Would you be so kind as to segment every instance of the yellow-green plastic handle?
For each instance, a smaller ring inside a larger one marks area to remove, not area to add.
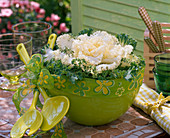
[[[49,36],[47,44],[51,45],[49,46],[52,50],[54,48],[55,40],[56,42],[57,35],[53,33],[54,34],[52,34]]]
[[[30,59],[30,58],[26,49],[23,43],[19,43],[21,44],[18,44],[16,49],[18,53],[20,56],[20,58],[24,63],[26,65],[29,63]]]
[[[39,95],[39,91],[36,90],[34,93],[34,94],[31,106],[30,107],[28,110],[36,109],[36,105]]]
[[[29,63],[30,59],[30,58],[26,49],[25,48],[24,44],[22,43],[16,46],[18,47],[16,48],[18,53],[19,53],[20,57],[24,60],[21,61],[23,61],[25,65]],[[40,87],[38,87],[40,92],[41,92],[45,100],[48,98],[48,97],[44,89]],[[31,107],[33,106],[30,107],[32,108],[35,106]]]

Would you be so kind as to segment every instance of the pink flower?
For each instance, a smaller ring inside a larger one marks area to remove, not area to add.
[[[59,21],[60,19],[60,18],[57,14],[53,14],[52,12],[51,17],[51,21]]]
[[[65,23],[61,23],[60,26],[60,30],[63,32],[68,32],[70,30],[67,28]]]
[[[51,19],[48,15],[45,19],[48,23]]]
[[[30,9],[26,9],[26,11],[27,13],[33,11]]]
[[[31,6],[33,6],[34,9],[36,9],[40,8],[40,4],[36,2],[32,1],[30,2]]]
[[[23,3],[25,5],[29,5],[29,0],[24,0]]]
[[[1,16],[4,17],[10,17],[13,13],[14,12],[10,9],[1,9]]]
[[[45,14],[45,10],[41,8],[39,11],[39,14],[43,14],[44,15]]]
[[[25,5],[26,9],[29,9],[29,11],[32,10],[30,3],[30,2],[27,4],[25,4],[26,6]]]
[[[5,8],[10,6],[10,4],[9,0],[0,0],[0,7]]]
[[[61,34],[61,31],[60,30],[56,30],[57,34]]]
[[[15,30],[19,30],[18,27],[15,27]]]
[[[13,56],[11,52],[8,53],[8,58],[12,58]]]
[[[0,25],[2,21],[2,20],[0,17]]]
[[[36,10],[37,13],[40,9],[40,4],[36,2],[32,1],[30,2],[31,6]]]
[[[2,33],[6,33],[6,29],[4,27],[1,31]]]
[[[18,3],[22,6],[25,4],[23,3],[25,2],[21,1]]]
[[[20,0],[12,0],[12,4],[19,4],[20,2]]]
[[[45,31],[46,36],[48,33],[48,31]]]
[[[39,18],[37,19],[44,18],[45,15],[39,14],[38,13],[36,17]]]
[[[26,5],[30,4],[29,3],[29,1],[27,0],[21,0],[23,1],[18,1],[18,2],[21,6]]]
[[[10,21],[8,21],[7,24],[7,28],[8,30],[12,30],[12,25]]]
[[[46,33],[42,32],[40,34],[41,36],[45,36],[43,35]]]
[[[53,26],[58,26],[58,22],[53,22]]]
[[[23,22],[23,19],[19,19],[19,22]]]

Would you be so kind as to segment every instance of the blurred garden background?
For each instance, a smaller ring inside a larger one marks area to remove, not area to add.
[[[52,31],[58,35],[63,34],[61,33],[71,32],[71,25],[70,4],[70,0],[33,0],[35,1],[27,0],[0,0],[0,33],[7,33],[12,32],[12,25],[13,25],[20,22],[29,21],[36,21],[38,20],[48,22],[53,26]]]

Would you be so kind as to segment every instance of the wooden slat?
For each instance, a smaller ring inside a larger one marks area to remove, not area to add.
[[[138,9],[139,5],[140,5],[145,7],[148,12],[155,12],[156,14],[160,14],[158,13],[169,15],[169,14],[168,10],[169,12],[170,10],[169,8],[170,4],[160,3],[159,4],[159,8],[158,6],[158,2],[153,1],[149,0],[137,0],[139,1],[133,0],[108,0],[116,3],[119,3],[130,6],[137,7]]]
[[[162,54],[160,53],[147,53],[145,50],[145,57],[153,57],[159,54]]]
[[[148,60],[147,64],[154,64],[154,60]]]
[[[168,0],[153,0],[160,3],[169,4],[170,4],[170,1]]]
[[[154,66],[150,67],[148,67],[148,70],[151,71],[152,71],[152,70]],[[152,73],[151,72],[151,74],[152,74]]]
[[[88,7],[85,6],[84,9],[84,15],[92,18],[97,19],[104,20],[111,23],[120,24],[120,25],[128,27],[136,30],[137,31],[142,31],[143,33],[143,29],[142,28],[146,27],[144,26],[146,25],[142,24],[142,21],[135,18],[130,18],[126,16],[117,14],[117,13],[112,12],[108,11],[102,11],[99,9]],[[91,14],[92,13],[94,14]]]
[[[165,34],[166,34],[170,33],[170,29],[164,29],[161,31]]]
[[[161,26],[164,27],[170,27],[170,24],[168,23],[161,23]]]
[[[170,36],[163,36],[164,40],[170,40]]]
[[[104,10],[117,13],[118,14],[124,15],[129,17],[134,18],[140,19],[140,18],[137,12],[137,8],[135,7],[131,7],[127,5],[123,5],[119,3],[116,3],[111,1],[105,0],[106,1],[102,0],[83,0],[83,4],[90,7],[97,8],[101,10]]]
[[[170,43],[166,42],[165,41],[165,46],[168,47],[170,47]]]
[[[112,22],[112,23],[107,21],[95,18],[95,21],[94,18],[88,17],[89,16],[84,16],[84,25],[91,26],[95,26],[97,28],[103,28],[103,29],[111,31],[111,30],[116,33],[126,33],[137,38],[139,38],[143,33],[142,31],[138,31],[137,35],[135,32],[137,31],[131,28],[126,26],[121,26],[123,25],[119,24]]]

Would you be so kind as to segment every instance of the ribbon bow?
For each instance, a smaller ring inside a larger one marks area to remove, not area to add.
[[[34,77],[36,78],[30,78],[30,76],[28,75],[27,75],[29,79],[33,80],[33,83],[38,86],[46,88],[53,88],[54,86],[54,79],[48,70],[49,69],[43,68],[43,58],[41,54],[34,54],[31,58],[31,59],[27,65],[26,67],[29,72],[30,73],[35,74],[31,76],[36,76]]]
[[[25,97],[30,93],[36,89],[39,90],[35,87],[40,86],[48,89],[49,88],[53,88],[56,81],[57,81],[56,78],[58,76],[54,75],[51,75],[47,68],[43,68],[43,58],[41,54],[34,54],[31,58],[29,62],[26,66],[26,68],[28,71],[26,75],[26,77],[29,79],[14,93],[13,97],[13,101],[19,114],[22,115],[23,115],[26,110],[25,108],[21,107],[20,108],[20,104]],[[62,137],[66,137],[66,135],[63,128],[63,124],[61,120],[57,125],[55,130],[52,136],[54,138]],[[38,97],[37,106],[41,108],[42,108],[42,105]]]
[[[54,79],[50,73],[47,69],[43,68],[43,58],[41,54],[34,54],[31,58],[29,62],[26,66],[26,67],[28,71],[25,75],[27,76],[25,77],[29,79],[17,90],[13,96],[13,101],[20,116],[21,115],[27,110],[24,108],[19,106],[22,101],[27,95],[35,90],[37,86],[40,86],[46,88],[53,88],[54,86]],[[38,98],[37,106],[41,108],[42,106]]]
[[[147,109],[147,113],[150,114],[152,113],[152,111],[158,108],[163,105],[167,102],[170,101],[170,96],[168,96],[165,98],[162,93],[162,91],[158,97],[157,101],[153,103],[145,103],[148,108]]]

